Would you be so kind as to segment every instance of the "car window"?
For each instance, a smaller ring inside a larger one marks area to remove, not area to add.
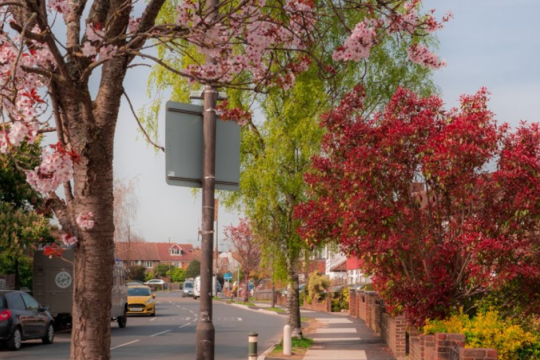
[[[151,294],[150,289],[144,288],[128,288],[128,296],[150,296]]]
[[[193,288],[193,284],[191,283],[185,283],[184,286],[184,288]]]
[[[20,294],[18,293],[11,293],[6,295],[7,300],[8,304],[8,308],[12,310],[22,310],[20,311],[26,310],[26,306]]]
[[[37,311],[39,308],[40,307],[38,303],[33,297],[26,293],[21,293],[21,297],[22,296],[28,310],[32,310]]]
[[[4,296],[0,296],[0,309],[5,308],[7,308],[7,304]]]

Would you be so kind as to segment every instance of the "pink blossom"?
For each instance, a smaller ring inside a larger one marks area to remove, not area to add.
[[[88,24],[86,28],[86,35],[88,40],[91,41],[100,41],[104,38],[105,34],[104,31],[97,29],[97,26],[90,24]]]
[[[69,233],[67,233],[63,235],[62,234],[61,239],[62,243],[67,246],[71,246],[77,243],[78,241],[77,237],[73,236]]]
[[[407,49],[409,59],[413,62],[426,66],[426,67],[435,69],[446,65],[446,62],[443,60],[439,60],[437,56],[428,49],[428,48],[421,44],[415,44]]]
[[[68,153],[49,147],[43,150],[41,164],[32,171],[26,171],[27,181],[34,189],[43,194],[46,194],[54,190],[61,184],[70,180],[73,175],[73,162]]]
[[[110,59],[117,53],[117,46],[114,46],[110,44],[101,47],[99,51],[98,60],[102,61]]]
[[[367,22],[358,23],[350,35],[345,41],[342,47],[338,48],[333,54],[333,59],[336,61],[340,60],[343,61],[360,61],[361,59],[368,58],[370,53],[370,49],[375,45],[376,39],[376,31],[374,27],[369,25]]]
[[[88,41],[86,41],[81,49],[82,51],[83,56],[87,57],[91,57],[96,55],[97,53],[97,49]]]
[[[129,33],[134,33],[137,31],[140,24],[140,18],[136,18],[130,17],[129,21],[128,30]]]
[[[76,221],[80,228],[84,230],[89,230],[93,228],[94,227],[94,223],[93,216],[92,212],[89,212],[86,214],[81,213],[76,219]]]

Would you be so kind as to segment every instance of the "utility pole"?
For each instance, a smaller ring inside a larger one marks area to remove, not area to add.
[[[216,251],[215,257],[216,255],[215,264],[215,275],[214,273],[215,281],[214,287],[216,298],[218,295],[218,282],[219,262],[218,264],[219,258],[219,252],[218,243],[219,241],[218,236],[219,230],[218,221],[219,203],[219,199],[215,199],[215,209],[214,216],[216,225],[215,230],[216,228],[215,235],[215,253]]]

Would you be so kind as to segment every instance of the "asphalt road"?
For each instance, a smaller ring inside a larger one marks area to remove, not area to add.
[[[196,328],[198,319],[198,301],[191,298],[182,298],[180,292],[172,293],[157,293],[156,317],[129,317],[126,329],[120,329],[116,323],[111,323],[111,348],[112,360],[134,360],[138,359],[153,360],[190,360],[195,359]],[[213,322],[215,329],[215,360],[228,360],[247,359],[248,351],[248,334],[253,331],[259,334],[259,354],[279,341],[286,318],[281,316],[230,305],[216,301],[213,308]],[[5,360],[11,359],[24,360],[69,360],[70,332],[65,330],[56,334],[55,341],[53,345],[43,345],[40,340],[23,342],[22,350],[15,352],[9,351],[4,348],[0,349],[0,359]]]

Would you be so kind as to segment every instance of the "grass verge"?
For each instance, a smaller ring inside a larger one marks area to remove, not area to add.
[[[308,348],[312,346],[313,340],[309,338],[301,337],[303,338],[292,338],[291,344],[292,356],[299,356],[297,355],[303,356],[307,352]],[[282,357],[283,351],[283,342],[275,347],[273,351],[268,355],[272,356],[278,356]]]

